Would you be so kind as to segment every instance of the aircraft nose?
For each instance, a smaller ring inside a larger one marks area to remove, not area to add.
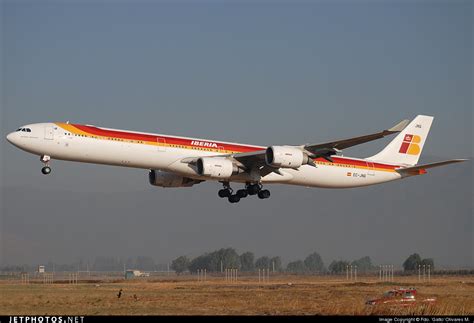
[[[13,132],[9,134],[6,136],[7,141],[13,144],[14,142],[13,143],[14,139],[14,134]]]

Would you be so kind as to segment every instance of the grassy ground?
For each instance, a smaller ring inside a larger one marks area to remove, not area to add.
[[[199,282],[193,277],[123,281],[87,282],[71,285],[66,282],[46,285],[39,282],[21,286],[19,281],[0,281],[0,315],[24,315],[28,314],[45,315],[128,315],[132,314],[177,315],[236,315],[240,314],[275,315],[289,315],[340,314],[355,315],[378,314],[405,314],[474,315],[474,276],[447,277],[434,277],[431,282],[418,282],[417,277],[395,277],[395,283],[379,282],[374,278],[359,278],[359,282],[348,282],[342,278],[309,276],[288,276],[272,277],[269,283],[260,284],[256,278],[242,278],[236,283],[226,283],[223,278],[210,278],[205,282]],[[369,307],[363,304],[368,298],[378,296],[385,291],[397,287],[415,287],[419,290],[417,298],[437,297],[436,305],[429,307],[416,306],[408,308],[392,307]],[[119,300],[116,295],[120,289],[124,290]]]

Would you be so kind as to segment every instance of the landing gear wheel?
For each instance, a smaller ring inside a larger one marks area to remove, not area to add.
[[[222,198],[226,198],[227,196],[227,198],[232,195],[231,191],[228,189],[225,188],[218,191],[218,196]]]
[[[244,198],[248,196],[248,193],[246,189],[241,189],[237,191],[236,194],[239,198]]]
[[[260,186],[258,184],[254,184],[252,185],[248,185],[247,187],[247,191],[249,195],[256,195],[260,190]]]
[[[229,182],[222,182],[223,186],[224,186],[223,189],[222,189],[218,191],[218,196],[221,198],[229,198],[232,194],[233,191],[229,184]]]
[[[261,199],[266,199],[270,197],[270,191],[268,190],[262,190],[258,192],[258,197]]]
[[[229,202],[232,203],[236,203],[240,201],[240,197],[237,195],[230,195],[228,198]]]
[[[41,169],[43,170],[41,170],[44,175],[47,175],[51,173],[51,168],[48,166],[46,166]]]

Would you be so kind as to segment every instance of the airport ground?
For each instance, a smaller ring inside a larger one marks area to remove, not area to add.
[[[430,281],[419,281],[418,276],[408,276],[394,277],[394,282],[382,282],[376,277],[358,277],[358,281],[347,281],[345,276],[304,276],[282,275],[270,277],[269,282],[259,282],[257,277],[239,277],[237,282],[225,281],[224,277],[206,277],[206,281],[198,281],[196,276],[169,276],[127,280],[118,278],[112,279],[81,279],[75,284],[70,283],[70,279],[56,280],[49,284],[39,279],[30,279],[28,284],[19,280],[0,280],[0,315],[209,315],[356,315],[385,314],[400,315],[404,314],[447,315],[474,315],[474,276],[432,276]],[[370,298],[380,296],[383,292],[398,287],[414,287],[418,290],[417,300],[434,297],[438,300],[431,306],[369,306],[364,303]],[[121,289],[121,298],[117,296]]]

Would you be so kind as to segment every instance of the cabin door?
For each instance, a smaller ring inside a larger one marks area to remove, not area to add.
[[[370,176],[375,176],[375,174],[374,163],[372,162],[367,162],[367,175]]]
[[[158,151],[162,152],[166,151],[166,140],[163,138],[157,138],[158,150]]]
[[[54,130],[52,126],[46,126],[45,128],[45,132],[44,139],[49,140],[53,140],[54,138]]]

